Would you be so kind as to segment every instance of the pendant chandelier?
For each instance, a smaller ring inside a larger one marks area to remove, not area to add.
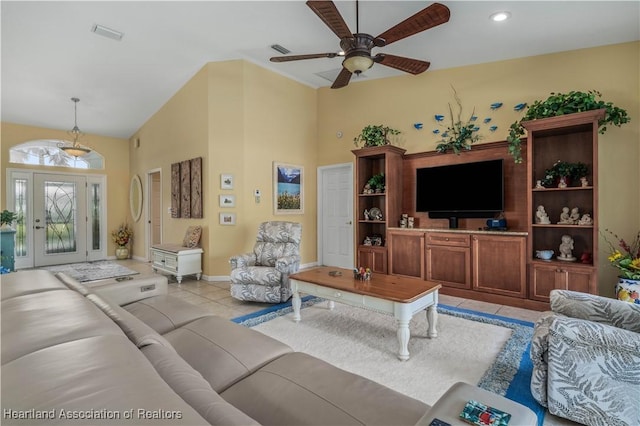
[[[83,156],[87,154],[92,151],[90,149],[80,145],[78,142],[79,138],[84,135],[80,130],[77,124],[77,103],[79,102],[79,98],[74,97],[70,99],[74,102],[74,126],[72,130],[68,132],[71,136],[73,140],[71,145],[66,144],[62,144],[59,148],[69,155],[77,158]]]

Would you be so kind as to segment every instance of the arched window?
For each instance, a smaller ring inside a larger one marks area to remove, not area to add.
[[[66,167],[80,169],[104,169],[104,157],[100,154],[93,150],[87,154],[81,157],[74,157],[69,155],[59,148],[63,142],[59,140],[35,140],[16,145],[10,149],[10,157],[9,161],[12,163],[48,166]]]

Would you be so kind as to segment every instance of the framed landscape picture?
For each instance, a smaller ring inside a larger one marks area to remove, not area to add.
[[[273,202],[274,208],[274,214],[300,214],[304,213],[303,166],[274,162],[273,167],[274,198]]]

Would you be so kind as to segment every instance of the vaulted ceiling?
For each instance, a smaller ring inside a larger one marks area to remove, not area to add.
[[[207,62],[235,59],[244,59],[315,88],[329,86],[341,67],[341,57],[272,64],[268,58],[281,55],[269,47],[278,43],[296,54],[339,52],[339,40],[302,1],[137,1],[68,1],[1,1],[1,107],[2,121],[67,130],[73,126],[73,97],[78,97],[78,124],[84,132],[124,138],[128,138]],[[624,42],[640,40],[640,1],[588,1],[444,1],[452,14],[449,22],[374,51],[429,61],[433,70]],[[423,1],[363,1],[359,2],[359,30],[375,36],[431,4]],[[391,68],[375,65],[358,78],[353,78],[351,84],[404,74]],[[335,4],[352,32],[356,31],[356,9],[354,1],[340,1]],[[96,24],[124,33],[119,42],[91,32]],[[511,12],[511,19],[497,24],[488,18],[492,13],[505,10]]]

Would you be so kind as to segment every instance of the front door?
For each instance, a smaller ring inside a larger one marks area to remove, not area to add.
[[[318,172],[318,180],[319,208],[318,219],[319,233],[318,252],[320,256],[320,261],[322,265],[352,269],[354,265],[353,202],[354,193],[353,188],[353,164],[341,164],[334,166],[319,167]]]
[[[57,264],[83,262],[87,260],[87,232],[88,220],[86,194],[86,177],[81,176],[50,174],[34,174],[34,192],[33,225],[35,267]]]

